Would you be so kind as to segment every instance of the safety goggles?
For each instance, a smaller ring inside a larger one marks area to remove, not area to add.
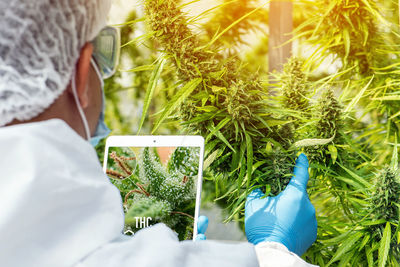
[[[120,33],[118,29],[108,26],[103,28],[94,40],[91,42],[94,46],[93,57],[95,61],[98,66],[103,79],[109,78],[115,73],[119,60],[121,43],[120,38]]]

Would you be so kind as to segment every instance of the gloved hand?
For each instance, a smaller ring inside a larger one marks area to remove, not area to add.
[[[308,168],[309,166],[307,157],[302,153],[298,158],[294,170],[294,175],[285,190],[275,197],[268,197],[262,198],[264,195],[260,189],[256,189],[249,194],[246,201],[245,210],[245,230],[248,241],[255,244],[265,241],[269,241],[278,242],[286,246],[290,251],[295,253],[300,256],[315,242],[317,234],[317,223],[315,213],[315,209],[309,199],[306,189],[309,177]]]
[[[197,224],[198,235],[196,237],[196,241],[199,240],[206,240],[205,232],[206,232],[208,225],[208,217],[204,216],[199,216]]]

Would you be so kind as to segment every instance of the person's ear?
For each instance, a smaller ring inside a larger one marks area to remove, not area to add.
[[[83,109],[89,106],[88,88],[89,72],[91,65],[91,61],[93,50],[93,45],[90,43],[86,43],[81,50],[79,59],[76,65],[76,72],[75,77],[76,89],[80,103]]]

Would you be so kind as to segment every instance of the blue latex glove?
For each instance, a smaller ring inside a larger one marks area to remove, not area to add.
[[[208,217],[204,216],[199,216],[197,224],[197,227],[198,233],[196,237],[196,241],[199,240],[206,240],[206,238],[205,233],[208,227]]]
[[[294,171],[294,175],[285,190],[275,197],[269,197],[261,198],[265,194],[258,188],[248,195],[245,207],[245,230],[248,241],[254,244],[265,241],[269,241],[278,242],[284,245],[291,251],[301,256],[316,240],[317,232],[317,223],[315,213],[315,209],[309,199],[306,189],[309,177],[308,168],[309,166],[307,157],[303,154],[298,157]]]

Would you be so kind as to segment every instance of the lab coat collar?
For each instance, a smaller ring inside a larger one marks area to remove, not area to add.
[[[46,121],[9,126],[0,128],[0,153],[2,157],[0,164],[0,237],[0,261],[2,266],[28,266],[55,267],[72,266],[88,253],[119,236],[123,228],[124,219],[120,194],[117,188],[112,185],[107,177],[103,172],[95,151],[92,146],[64,122],[57,119]]]

